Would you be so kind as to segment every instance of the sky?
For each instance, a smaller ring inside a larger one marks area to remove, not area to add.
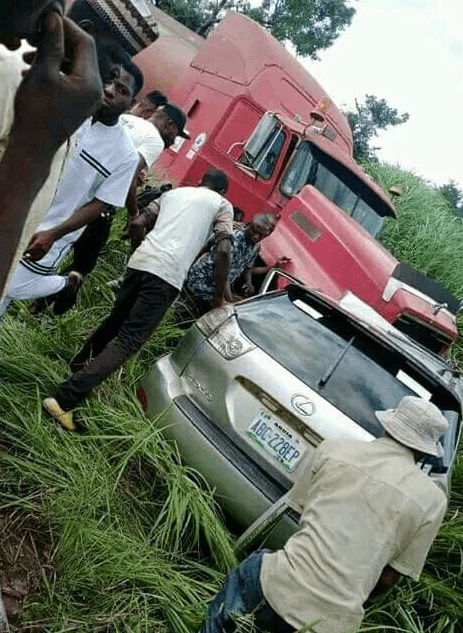
[[[354,106],[355,99],[362,101],[367,93],[384,99],[401,113],[407,112],[411,115],[408,122],[382,132],[372,143],[382,149],[378,153],[380,159],[403,167],[438,185],[446,183],[452,178],[463,191],[463,2],[459,0],[358,0],[351,3],[357,9],[352,23],[328,50],[319,52],[320,61],[300,60],[341,108]]]

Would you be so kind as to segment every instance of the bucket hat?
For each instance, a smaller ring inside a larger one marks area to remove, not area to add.
[[[425,399],[413,396],[405,396],[399,403],[396,408],[382,411],[376,411],[376,416],[388,434],[405,446],[433,456],[442,457],[443,453],[443,448],[439,440],[449,429],[448,423],[438,408],[433,404]]]
[[[92,8],[109,27],[122,43],[124,47],[132,57],[144,49],[156,40],[159,36],[159,31],[148,4],[145,0],[85,0]]]

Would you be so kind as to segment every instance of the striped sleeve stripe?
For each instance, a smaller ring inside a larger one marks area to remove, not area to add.
[[[106,178],[110,176],[111,172],[92,156],[82,149],[80,153],[81,158],[97,170],[100,174]]]

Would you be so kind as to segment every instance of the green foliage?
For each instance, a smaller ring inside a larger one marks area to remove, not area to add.
[[[219,0],[215,1],[195,0],[187,2],[183,0],[157,0],[156,6],[187,26],[191,29],[203,34],[219,20],[225,10],[232,10],[246,14],[271,32],[274,37],[283,42],[290,41],[298,54],[318,60],[317,51],[328,48],[352,21],[355,11],[348,0],[313,0],[309,3],[305,0],[264,0],[260,6],[254,6],[247,0]]]
[[[454,180],[450,179],[449,182],[439,187],[438,186],[438,190],[444,197],[448,201],[451,210],[453,214],[463,219],[463,193]]]
[[[373,138],[377,136],[378,130],[384,130],[391,126],[395,126],[405,123],[410,118],[408,113],[399,114],[397,110],[388,105],[385,99],[378,99],[376,96],[367,94],[363,103],[355,102],[355,110],[345,112],[353,134],[354,146],[353,154],[355,159],[359,161],[369,161],[376,160],[376,151],[380,148],[371,146]]]
[[[61,631],[175,632],[184,633],[198,629],[208,598],[216,591],[225,571],[235,564],[230,536],[223,526],[210,490],[200,475],[182,464],[174,445],[166,443],[156,425],[144,416],[135,394],[136,387],[147,366],[181,336],[167,317],[154,338],[138,357],[128,361],[121,372],[105,382],[78,413],[85,421],[86,430],[82,435],[61,433],[41,409],[41,402],[68,373],[66,362],[112,304],[112,295],[104,282],[119,275],[127,255],[125,247],[114,239],[91,279],[86,279],[78,308],[55,320],[47,314],[34,319],[20,302],[5,318],[0,329],[0,409],[2,422],[0,484],[0,517],[18,523],[20,516],[25,536],[34,527],[40,548],[49,550],[48,565],[43,567],[42,587],[35,597],[30,595],[26,615],[34,630],[57,633]]]
[[[210,3],[204,2],[204,0],[190,0],[187,2],[184,0],[157,0],[156,6],[163,11],[189,28],[194,31],[198,31],[202,25],[209,17],[210,13],[209,9]]]
[[[463,225],[450,211],[446,201],[439,191],[421,178],[396,166],[382,165],[373,162],[364,165],[367,172],[388,191],[391,186],[397,185],[404,190],[403,194],[395,199],[398,221],[391,219],[386,221],[381,240],[397,259],[404,261],[433,278],[438,280],[458,298],[463,298],[463,250],[460,246],[463,242]]]
[[[347,0],[314,0],[310,2],[303,0],[264,0],[261,6],[249,10],[248,15],[270,31],[274,37],[283,42],[289,41],[295,48],[298,55],[309,56],[313,59],[318,59],[317,52],[329,47],[334,41],[350,24],[355,13],[354,7],[350,6]]]

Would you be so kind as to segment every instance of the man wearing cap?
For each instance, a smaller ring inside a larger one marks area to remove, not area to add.
[[[161,91],[153,90],[145,95],[140,99],[136,103],[131,110],[132,115],[145,119],[149,119],[154,113],[157,108],[167,103],[168,101],[165,95]]]
[[[283,549],[274,552],[256,551],[229,575],[211,606],[201,633],[223,633],[234,630],[233,620],[236,616],[254,613],[258,631],[289,633],[311,623],[314,633],[352,633],[358,630],[363,616],[363,604],[376,586],[392,587],[400,573],[418,580],[428,552],[444,517],[447,503],[445,494],[416,463],[427,456],[442,456],[443,450],[439,440],[448,431],[448,423],[435,404],[414,396],[405,396],[395,408],[376,413],[385,431],[385,436],[369,443],[351,440],[325,440],[318,446],[302,483],[305,500],[298,531],[290,537]]]

